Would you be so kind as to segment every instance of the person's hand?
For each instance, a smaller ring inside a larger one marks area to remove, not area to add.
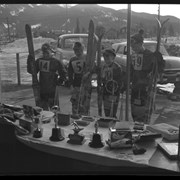
[[[32,55],[29,54],[27,60],[27,72],[31,74],[32,72],[32,65],[33,59]]]
[[[164,70],[165,64],[165,60],[164,60],[162,55],[159,51],[155,51],[157,52],[154,52],[155,60],[157,61],[158,65],[158,72],[161,74]]]
[[[29,54],[27,60],[29,61],[33,61],[33,56]]]
[[[158,61],[162,59],[163,59],[161,52],[157,51],[156,52],[155,50],[154,55],[158,60]]]
[[[85,81],[87,80],[90,74],[90,72],[87,72],[87,73],[83,75],[82,80]]]

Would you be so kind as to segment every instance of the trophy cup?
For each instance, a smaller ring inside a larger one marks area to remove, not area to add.
[[[74,125],[74,130],[73,128],[74,134],[70,134],[68,135],[69,139],[67,142],[73,144],[77,144],[82,145],[83,144],[84,136],[84,135],[77,134],[82,130],[83,130],[83,128],[79,128],[79,127],[76,122],[74,122],[70,125]]]
[[[62,136],[61,129],[58,125],[57,112],[59,109],[59,107],[58,106],[54,106],[53,105],[52,110],[54,113],[54,118],[55,126],[56,127],[52,128],[52,134],[50,138],[48,138],[52,141],[60,141],[64,140],[64,137]]]
[[[101,142],[101,137],[99,133],[98,132],[98,123],[96,120],[94,127],[95,125],[95,133],[93,133],[92,141],[90,143],[89,141],[89,146],[95,148],[100,148],[104,146],[104,144],[105,143]]]
[[[42,119],[41,115],[37,115],[39,116],[36,116],[32,119],[34,119],[34,123],[36,124],[36,128],[33,133],[33,137],[36,138],[41,138],[42,136],[43,128],[42,130],[41,123],[41,117]]]

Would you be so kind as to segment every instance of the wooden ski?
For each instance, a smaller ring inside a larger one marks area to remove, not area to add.
[[[153,78],[152,76],[152,83],[151,81],[152,86],[150,94],[149,105],[149,109],[147,121],[148,120],[147,124],[148,123],[150,123],[151,114],[153,113],[154,109],[155,98],[157,89],[156,86],[157,88],[158,75],[159,77],[158,68],[158,60],[156,60],[153,66],[152,74]],[[158,27],[157,38],[157,42],[156,51],[154,52],[159,52],[161,41],[161,33],[163,26],[169,19],[167,19],[161,23],[156,17],[155,18],[157,21]]]
[[[36,106],[40,106],[40,93],[39,82],[37,77],[37,73],[35,63],[35,55],[34,51],[33,38],[31,28],[32,27],[28,24],[25,25],[25,29],[27,40],[29,54],[32,58],[32,60],[33,60],[31,64],[32,76],[32,85],[35,101]]]
[[[102,89],[103,91],[102,87],[101,74],[101,41],[103,36],[105,32],[105,28],[102,26],[100,25],[96,27],[96,35],[98,36],[97,49],[97,94],[98,110],[98,115],[101,116],[102,116],[102,98],[103,100],[102,93]]]
[[[87,49],[86,64],[82,81],[80,89],[80,110],[83,115],[90,115],[90,102],[91,98],[92,86],[91,82],[92,80],[92,73],[94,66],[95,59],[96,53],[96,41],[94,37],[94,24],[92,20],[91,19],[89,25],[88,40]]]

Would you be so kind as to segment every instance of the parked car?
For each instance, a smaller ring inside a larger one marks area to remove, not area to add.
[[[163,73],[161,77],[158,81],[159,84],[176,83],[174,82],[180,81],[180,59],[179,57],[171,56],[168,53],[163,44],[160,44],[160,51],[162,54],[165,61],[165,68]],[[115,50],[116,54],[116,56],[115,61],[121,65],[123,70],[126,71],[127,53],[127,44],[126,42],[122,42],[120,43],[116,43],[112,44],[112,48]],[[153,52],[155,51],[157,42],[155,41],[146,41],[145,39],[144,44],[145,48],[146,48]],[[130,51],[132,51],[131,49]]]

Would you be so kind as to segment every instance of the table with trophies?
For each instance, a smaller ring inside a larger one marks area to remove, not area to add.
[[[162,141],[162,136],[158,133],[154,133],[146,130],[146,125],[138,124],[131,122],[122,121],[112,118],[100,117],[84,116],[74,117],[69,114],[62,114],[56,107],[51,111],[41,111],[40,115],[35,116],[33,121],[29,120],[30,119],[22,115],[19,119],[19,125],[28,131],[27,132],[20,130],[16,135],[18,141],[34,149],[57,156],[61,156],[99,165],[110,167],[153,167],[167,170],[175,172],[179,172],[179,168],[177,160],[169,160],[157,147],[157,143]]]

